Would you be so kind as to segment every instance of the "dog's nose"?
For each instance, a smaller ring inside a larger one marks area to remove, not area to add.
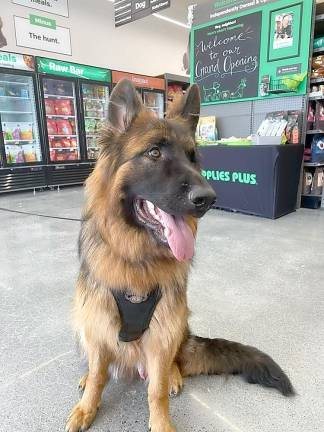
[[[206,212],[215,201],[216,199],[216,195],[212,188],[210,186],[204,187],[206,186],[193,186],[190,191],[189,194],[189,199],[194,205],[197,210],[202,212]]]

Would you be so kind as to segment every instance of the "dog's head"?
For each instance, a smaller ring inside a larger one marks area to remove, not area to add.
[[[123,226],[123,241],[127,240],[127,233],[131,233],[136,242],[154,244],[154,253],[170,254],[180,261],[189,260],[193,255],[196,218],[203,216],[215,200],[215,193],[201,175],[195,140],[195,133],[200,111],[200,97],[198,87],[194,84],[181,99],[176,102],[164,121],[156,118],[154,114],[143,106],[141,99],[133,85],[128,80],[122,80],[112,92],[108,111],[108,131],[103,135],[101,153],[94,173],[89,182],[93,187],[101,187],[101,201],[108,216],[106,226]],[[109,237],[119,235],[111,231]]]

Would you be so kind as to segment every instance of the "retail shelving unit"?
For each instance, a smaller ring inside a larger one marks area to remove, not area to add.
[[[303,193],[301,197],[301,203],[302,207],[312,208],[317,209],[324,206],[324,189],[321,194],[311,193],[307,194]],[[311,91],[314,85],[324,85],[324,76],[309,79],[310,85],[308,100],[308,104],[313,104],[315,109],[315,113],[318,114],[318,102],[324,100],[324,91],[320,94],[315,94]],[[324,36],[324,4],[322,3],[316,5],[316,13],[314,25],[314,38]],[[306,131],[305,144],[306,149],[310,149],[314,135],[323,135],[324,140],[324,129],[319,127],[318,122],[315,120],[313,128],[309,128],[309,123]],[[316,169],[324,167],[324,161],[304,161],[304,171],[306,170],[312,174],[313,180]],[[319,55],[324,55],[324,46],[319,48],[314,48],[312,51],[312,57]]]

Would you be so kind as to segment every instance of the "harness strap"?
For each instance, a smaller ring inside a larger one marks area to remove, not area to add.
[[[112,291],[114,297],[118,308],[121,320],[121,328],[119,334],[119,340],[123,342],[130,342],[139,339],[149,327],[153,315],[157,305],[162,296],[160,289],[158,286],[155,290],[144,296],[137,296],[128,292]]]

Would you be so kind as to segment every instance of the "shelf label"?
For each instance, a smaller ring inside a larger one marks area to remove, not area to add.
[[[20,5],[39,10],[44,11],[49,13],[63,16],[67,17],[69,16],[68,5],[68,0],[12,0],[12,3]]]
[[[0,51],[0,67],[4,67],[8,68],[24,70],[33,71],[35,70],[35,61],[33,56],[27,55],[23,55],[4,51]]]
[[[24,47],[68,55],[72,55],[70,33],[70,29],[56,25],[56,21],[52,19],[31,14],[29,19],[16,16],[14,17],[16,37],[17,45]]]
[[[70,63],[62,61],[45,58],[41,57],[37,57],[37,61],[38,71],[44,73],[57,75],[75,77],[85,79],[107,82],[111,82],[111,74],[110,70],[96,67],[83,65],[74,63]]]

